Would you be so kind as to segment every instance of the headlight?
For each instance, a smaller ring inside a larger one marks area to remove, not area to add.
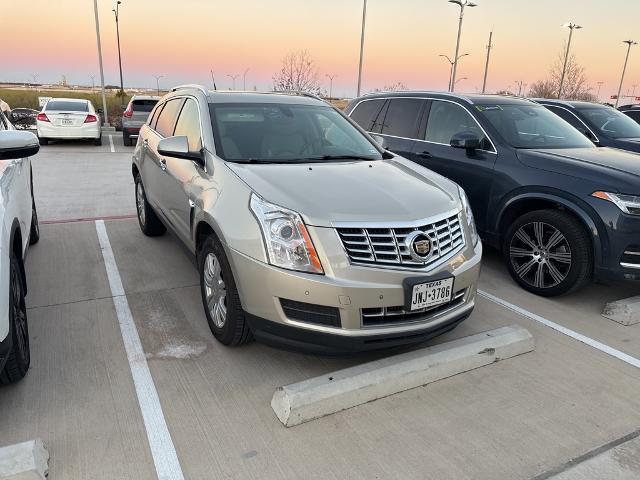
[[[628,195],[597,191],[592,194],[592,196],[598,198],[612,202],[621,210],[625,213],[632,215],[640,215],[640,196]]]
[[[282,268],[312,273],[324,274],[323,269],[309,234],[299,214],[291,210],[270,203],[252,193],[250,201],[251,210],[257,219],[262,232],[269,263]]]
[[[479,238],[475,223],[474,217],[466,195],[463,189],[459,187],[459,194],[462,204],[463,210],[464,210],[468,225],[470,234],[474,247],[477,245]]]

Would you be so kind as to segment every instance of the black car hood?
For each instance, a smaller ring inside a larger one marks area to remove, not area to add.
[[[611,139],[608,146],[624,150],[635,152],[640,152],[640,138],[622,138],[618,139]]]
[[[613,148],[602,147],[598,148],[550,149],[543,150],[521,149],[517,151],[518,159],[527,166],[573,176],[579,178],[592,177],[600,175],[612,175],[618,177],[626,177],[634,182],[640,181],[640,154]],[[637,177],[632,179],[628,177]]]

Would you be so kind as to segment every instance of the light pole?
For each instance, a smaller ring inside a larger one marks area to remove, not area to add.
[[[558,93],[558,98],[560,99],[562,94],[562,90],[564,82],[566,71],[569,55],[573,32],[576,29],[581,29],[582,27],[574,23],[570,22],[562,25],[562,26],[570,29],[570,30],[565,56],[563,68],[560,81]]]
[[[98,55],[100,73],[101,83],[101,89],[103,105],[104,123],[105,126],[109,126],[108,119],[107,105],[104,84],[104,75],[102,57],[101,43],[99,25],[99,21],[97,0],[94,0],[94,9],[97,41]]]
[[[123,83],[122,65],[121,58],[121,53],[119,33],[119,5],[122,3],[121,0],[117,0],[116,4],[116,8],[111,10],[114,12],[116,25],[117,37],[118,56],[119,62],[119,70],[120,76],[121,92],[122,96],[124,94]]]
[[[232,74],[229,74],[225,75],[233,80],[233,88],[231,89],[235,90],[236,80],[239,76],[238,74],[230,75]]]
[[[357,95],[359,98],[361,91],[361,84],[362,74],[363,58],[364,44],[365,34],[366,16],[367,0],[363,0],[363,9],[361,31],[360,53],[359,60],[358,80],[357,89]]]
[[[488,71],[490,57],[490,53],[492,48],[492,36],[493,32],[491,31],[490,31],[489,40],[489,42],[487,46],[487,53],[485,67],[483,83],[482,92],[484,95],[486,88],[486,86]]]
[[[452,88],[453,69],[455,64],[457,60],[465,56],[469,56],[469,53],[465,53],[463,54],[462,54],[457,57],[456,61],[450,59],[447,55],[441,54],[438,56],[445,58],[450,64],[450,74],[449,78],[448,91],[453,91]]]
[[[95,75],[90,75],[90,76],[92,83],[92,93],[94,93],[95,87]]]
[[[338,76],[334,74],[334,75],[325,74],[326,77],[330,79],[330,85],[329,96],[329,100],[333,99],[332,98],[332,89],[333,79]]]
[[[457,67],[457,63],[459,58],[459,51],[461,35],[461,32],[465,7],[474,7],[478,5],[468,0],[447,0],[451,3],[457,4],[460,8],[460,12],[458,29],[456,45],[453,68],[451,84],[451,93],[455,90]]]
[[[163,75],[157,75],[159,76],[154,76],[156,80],[157,84],[157,95],[160,96],[160,91],[159,80],[165,76]]]
[[[246,91],[246,76],[250,69],[248,68],[244,71],[243,76],[243,91]]]
[[[620,96],[623,84],[629,57],[631,46],[639,44],[633,40],[626,40],[622,42],[628,44],[628,46],[621,78],[619,87],[618,92],[616,98],[615,106],[617,109],[619,102]]]
[[[598,82],[597,83],[598,87],[597,91],[597,95],[596,95],[598,102],[600,99],[600,91],[602,86],[604,82],[600,81]]]

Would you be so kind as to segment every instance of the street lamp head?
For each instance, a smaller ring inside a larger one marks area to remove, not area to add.
[[[622,42],[625,43],[629,45],[630,46],[639,44],[638,43],[638,42],[631,40],[626,40]]]
[[[568,22],[564,24],[561,26],[567,28],[574,30],[572,29],[580,29],[584,27],[572,22]]]
[[[447,0],[450,2],[448,3],[453,3],[458,5],[462,8],[467,7],[474,7],[478,5],[468,0]]]

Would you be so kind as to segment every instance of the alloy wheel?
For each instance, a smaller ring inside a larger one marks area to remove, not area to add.
[[[544,222],[531,222],[520,227],[515,233],[511,239],[509,247],[509,255],[512,266],[519,278],[531,286],[542,289],[551,288],[563,282],[569,273],[572,265],[572,252],[568,241],[564,235],[554,226]]]
[[[217,328],[223,328],[226,322],[227,313],[226,296],[226,287],[222,275],[221,265],[219,260],[214,253],[208,253],[204,263],[204,280],[206,304],[212,320]]]
[[[136,185],[136,203],[138,216],[141,224],[144,225],[146,220],[145,213],[145,207],[146,201],[143,187],[140,181]]]

